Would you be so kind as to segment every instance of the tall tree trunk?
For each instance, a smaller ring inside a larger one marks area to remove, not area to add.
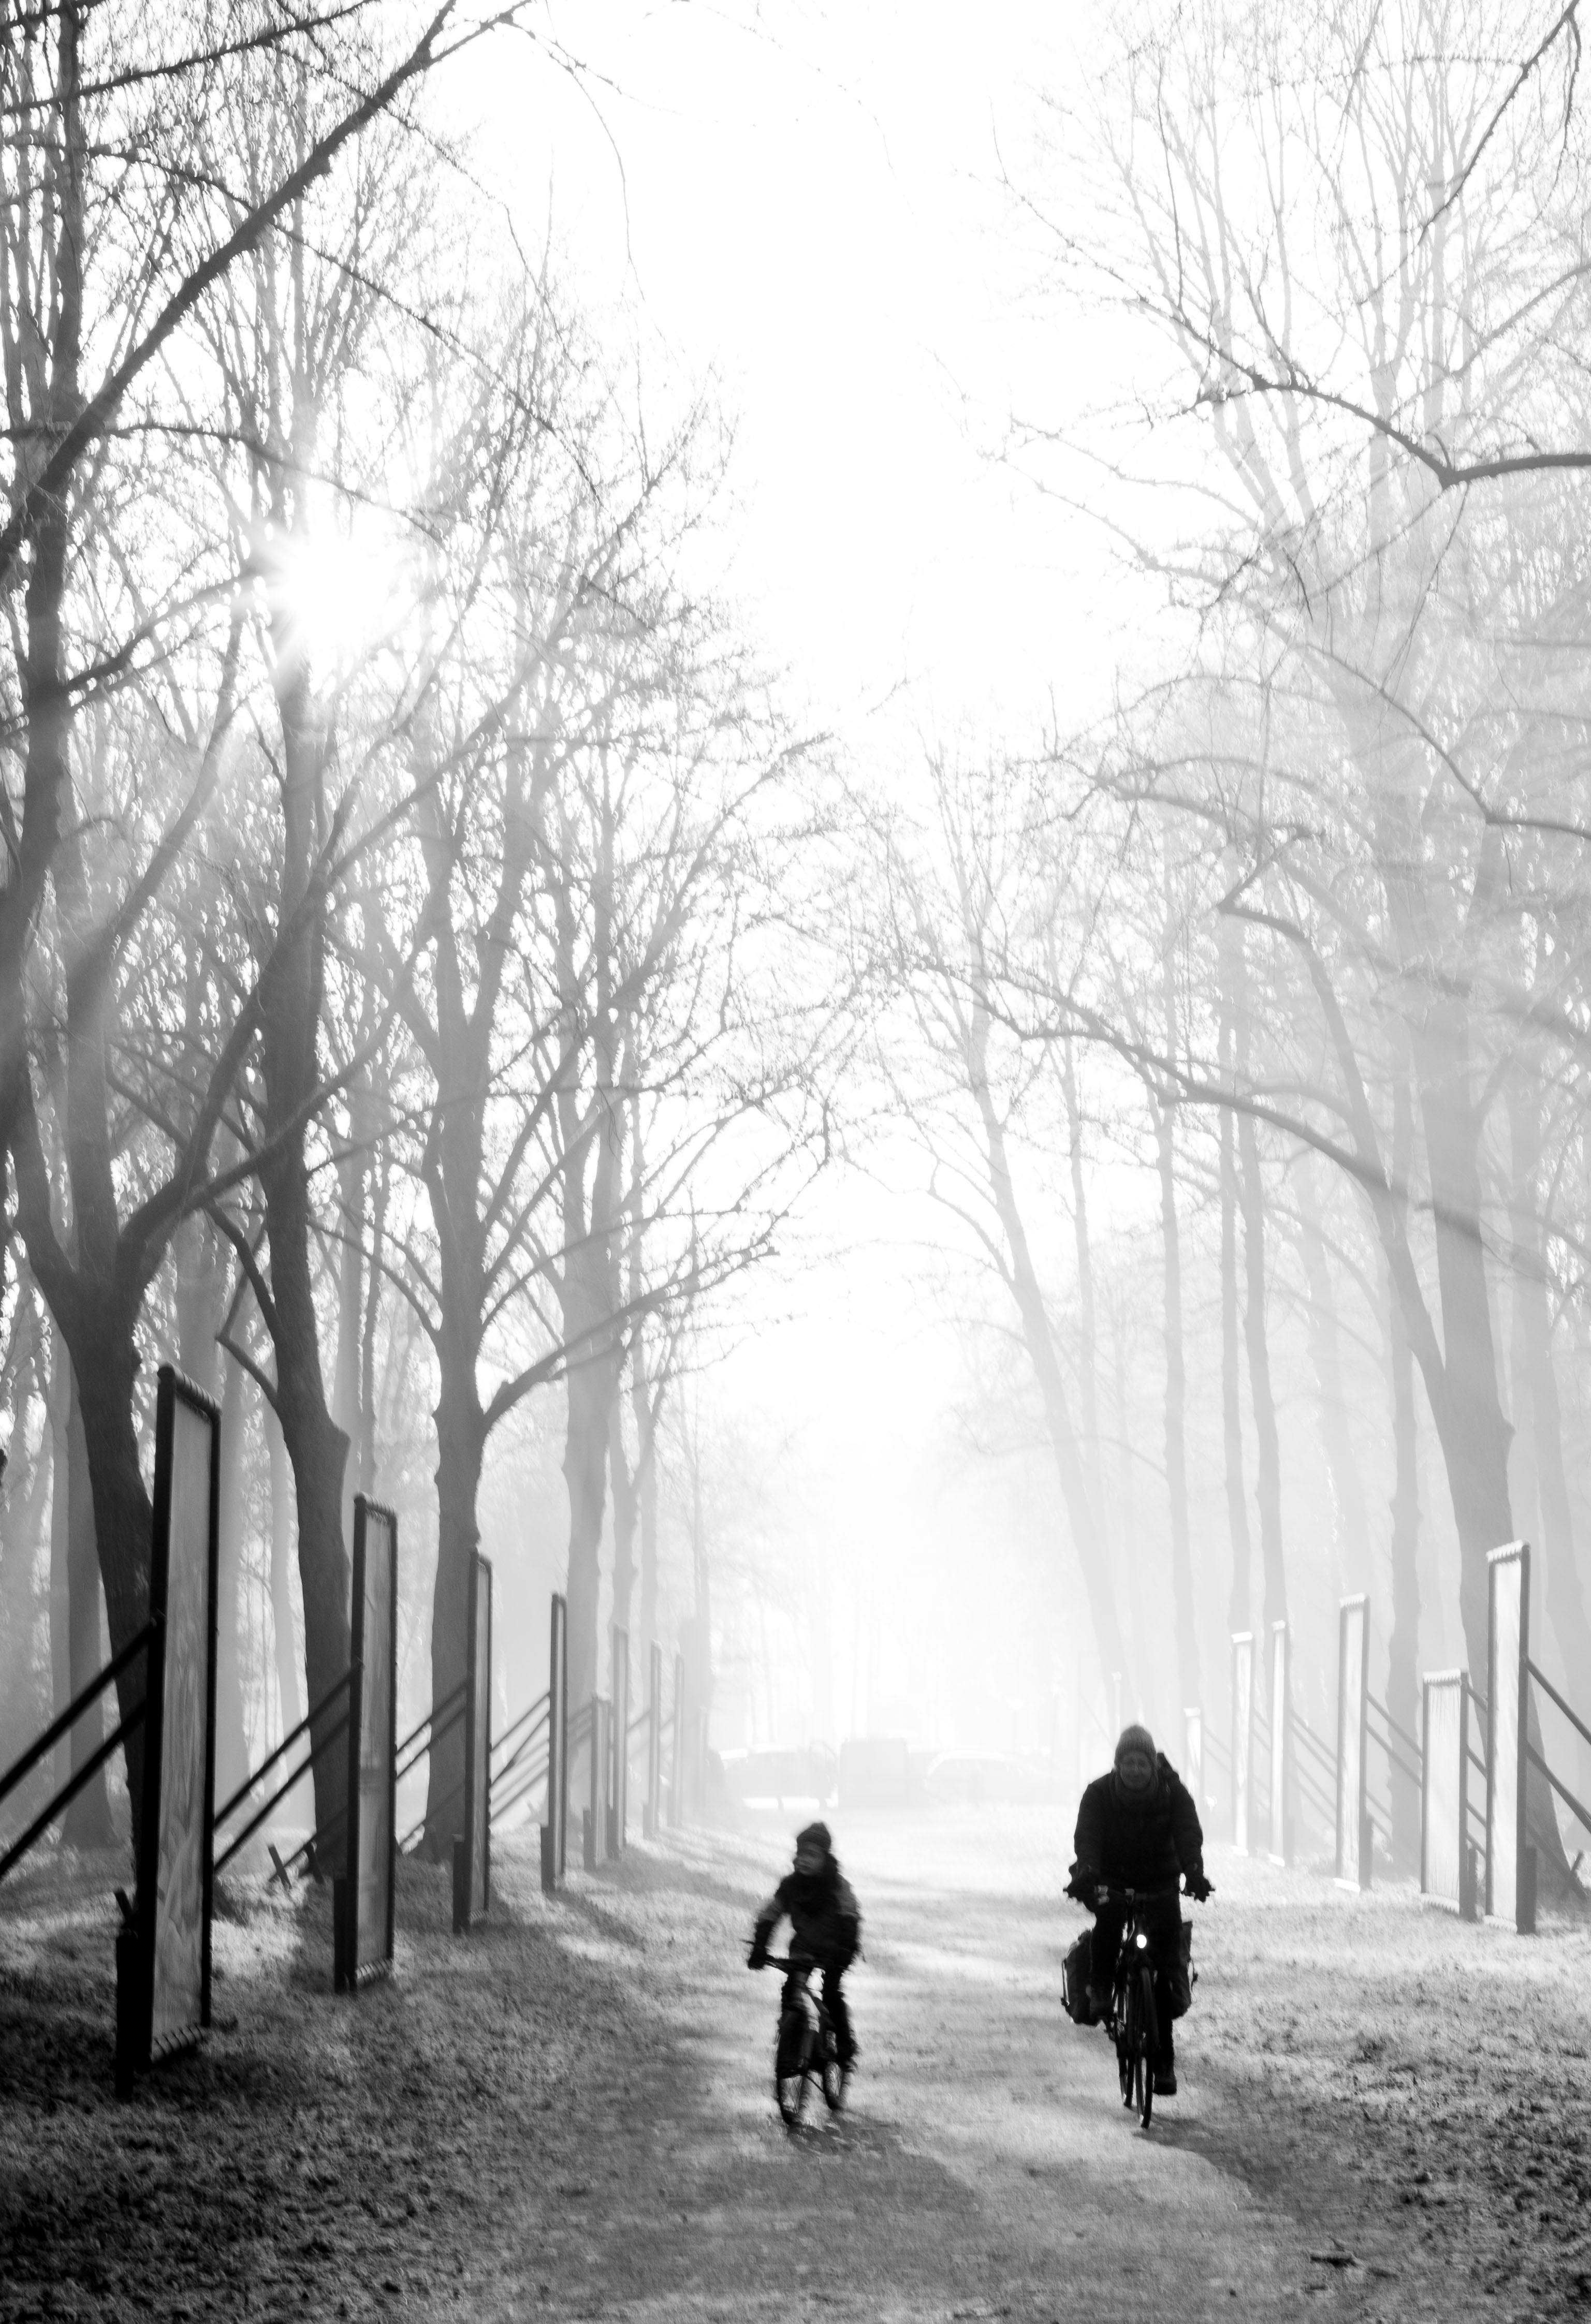
[[[1282,1541],[1279,1433],[1270,1366],[1266,1312],[1264,1194],[1253,1115],[1244,1111],[1238,1121],[1239,1194],[1244,1236],[1245,1289],[1244,1324],[1256,1443],[1256,1486],[1264,1593],[1263,1622],[1267,1641],[1272,1624],[1287,1619],[1287,1597]]]
[[[1232,1582],[1228,1604],[1228,1628],[1235,1634],[1252,1628],[1251,1603],[1252,1545],[1249,1528],[1242,1438],[1237,1266],[1237,1184],[1234,1111],[1223,1106],[1218,1120],[1224,1477],[1232,1554]],[[1233,950],[1241,940],[1232,921],[1224,918],[1217,932],[1221,982],[1218,1039],[1222,1082],[1235,1087],[1235,1030],[1233,1014]]]
[[[292,632],[291,617],[279,613],[273,623],[276,695],[282,740],[283,854],[278,922],[282,932],[303,921],[293,941],[276,945],[260,982],[261,1050],[264,1094],[264,1139],[260,1172],[270,1255],[271,1333],[275,1356],[275,1406],[295,1483],[298,1561],[304,1614],[306,1683],[310,1704],[319,1702],[348,1669],[351,1570],[342,1526],[343,1482],[349,1441],[327,1407],[314,1286],[310,1192],[305,1147],[305,1120],[315,1093],[322,979],[322,914],[305,908],[317,837],[321,824],[324,738],[313,711],[302,641]],[[347,1758],[329,1745],[317,1759],[312,1775],[317,1830],[325,1835],[322,1859],[333,1872],[343,1869]],[[343,1710],[335,1700],[315,1722],[314,1741],[328,1737]]]
[[[436,1409],[439,1538],[431,1630],[431,1702],[439,1706],[467,1676],[469,1578],[479,1539],[477,1507],[486,1440],[485,1418],[478,1394],[475,1348],[444,1329],[438,1341],[439,1390]],[[453,1839],[463,1835],[467,1737],[461,1720],[431,1741],[423,1849],[437,1862],[450,1862]]]
[[[1513,1302],[1533,1441],[1534,1464],[1539,1490],[1548,1620],[1573,1700],[1577,1686],[1583,1701],[1591,1673],[1591,1634],[1577,1563],[1562,1435],[1560,1400],[1553,1360],[1545,1260],[1539,1209],[1540,1170],[1540,1089],[1526,1064],[1511,1081],[1509,1096],[1513,1239]],[[1581,1798],[1591,1793],[1591,1748],[1573,1738]]]
[[[338,1156],[339,1225],[338,1331],[333,1376],[332,1416],[353,1447],[360,1442],[364,1302],[364,1238],[367,1160],[365,1143],[369,1132],[369,1096],[362,1078],[350,1095],[348,1150]],[[352,1544],[353,1500],[357,1483],[356,1462],[345,1461],[341,1509],[345,1540]]]
[[[1089,1495],[1105,1555],[1109,1555],[1097,1405],[1097,1343],[1095,1292],[1088,1221],[1081,1115],[1076,1076],[1073,1040],[1068,1036],[1060,1043],[1063,1093],[1067,1115],[1075,1251],[1078,1273],[1079,1333],[1078,1354],[1078,1388],[1082,1409],[1084,1449]]]
[[[245,1458],[249,1382],[245,1374],[231,1357],[223,1360],[219,1457],[217,1593],[217,1665],[216,1748],[217,1800],[227,1798],[248,1773],[248,1752],[244,1717],[243,1563],[245,1532]]]
[[[1162,1226],[1166,1469],[1170,1508],[1172,1590],[1182,1707],[1195,1707],[1203,1702],[1192,1572],[1185,1437],[1185,1374],[1179,1232],[1176,1200],[1175,1109],[1170,1102],[1156,1102],[1155,1118]],[[1175,1059],[1180,1049],[1175,981],[1174,939],[1175,919],[1169,853],[1162,860],[1164,927],[1161,951],[1162,1009],[1167,1056]]]
[[[1391,1508],[1392,1624],[1389,1640],[1387,1703],[1390,1715],[1410,1734],[1420,1733],[1419,1661],[1420,1597],[1418,1565],[1419,1517],[1418,1439],[1413,1357],[1405,1316],[1389,1272],[1387,1277],[1387,1333],[1393,1426],[1394,1482]],[[1390,1775],[1393,1865],[1401,1873],[1419,1862],[1420,1803],[1416,1786],[1393,1765]],[[1393,1078],[1392,1182],[1403,1203],[1412,1165],[1414,1135],[1412,1102],[1408,1074],[1399,1072]]]
[[[291,1586],[294,1517],[291,1470],[280,1425],[269,1405],[263,1415],[268,1450],[271,1493],[271,1530],[269,1586],[281,1734],[289,1733],[303,1715],[305,1707],[300,1689],[298,1655]]]
[[[1349,1416],[1344,1395],[1337,1312],[1311,1158],[1305,1154],[1295,1175],[1299,1204],[1301,1250],[1309,1288],[1308,1331],[1320,1411],[1322,1436],[1333,1507],[1332,1574],[1334,1597],[1341,1598],[1346,1589],[1364,1590],[1368,1579],[1368,1522],[1363,1484],[1353,1449]]]
[[[14,1386],[11,1449],[0,1479],[0,1765],[8,1765],[69,1697],[69,1683],[66,1570],[65,1497],[54,1450],[56,1416],[54,1382],[47,1379],[42,1351],[44,1328],[23,1275],[13,1333],[21,1331],[21,1302],[28,1300],[31,1360],[18,1366]],[[40,1600],[40,1556],[44,1491],[52,1480],[51,1543],[43,1579],[51,1685],[47,1695],[38,1684],[34,1664]],[[46,1420],[36,1460],[24,1460],[28,1397],[23,1385],[31,1376],[45,1406]],[[69,1771],[69,1746],[63,1741],[57,1751],[52,1780],[63,1781]]]
[[[969,1030],[968,1076],[982,1123],[990,1187],[1004,1233],[1009,1259],[1008,1284],[1016,1305],[1038,1386],[1105,1674],[1127,1668],[1112,1572],[1093,1508],[1049,1319],[1014,1191],[1003,1126],[994,1103],[987,1074],[988,1015],[980,1002],[974,1002]]]
[[[81,1409],[74,1387],[69,1381],[67,1479],[70,1690],[73,1696],[88,1684],[103,1665],[100,1583],[87,1444]],[[68,1809],[62,1826],[62,1841],[78,1847],[106,1847],[116,1840],[102,1768]],[[99,1704],[75,1723],[70,1741],[73,1773],[91,1757],[104,1735]]]

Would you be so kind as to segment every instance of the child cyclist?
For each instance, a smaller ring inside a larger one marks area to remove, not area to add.
[[[792,1961],[813,1964],[821,1969],[823,2004],[834,2030],[837,2058],[847,2078],[858,2054],[842,1988],[842,1978],[859,1950],[861,1917],[856,1899],[834,1857],[828,1826],[817,1821],[797,1833],[793,1867],[757,1913],[748,1960],[754,1970],[767,1965],[770,1939],[781,1920],[788,1916],[792,1931],[790,1951]]]

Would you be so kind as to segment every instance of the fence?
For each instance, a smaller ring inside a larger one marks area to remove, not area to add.
[[[1532,1834],[1529,1802],[1529,1769],[1532,1766],[1585,1829],[1591,1831],[1591,1813],[1575,1796],[1533,1738],[1537,1713],[1532,1688],[1540,1688],[1582,1740],[1591,1744],[1591,1729],[1530,1655],[1531,1546],[1520,1541],[1494,1550],[1488,1559],[1488,1691],[1490,1715],[1486,1724],[1485,1909],[1488,1915],[1512,1921],[1522,1934],[1535,1929],[1537,1904],[1537,1841],[1546,1834]]]
[[[157,2059],[193,2043],[209,2022],[214,1870],[214,1747],[217,1667],[216,1608],[218,1541],[219,1416],[216,1404],[165,1365],[158,1375],[149,1609],[144,1625],[0,1777],[0,1802],[8,1797],[113,1683],[143,1659],[143,1690],[100,1745],[51,1795],[0,1858],[0,1878],[18,1865],[112,1753],[139,1734],[143,1761],[128,1774],[140,1786],[134,1897],[116,1892],[124,1923],[116,1936],[116,2088],[122,2096]]]
[[[358,1495],[355,1497],[347,1774],[343,1816],[347,1829],[344,1874],[334,1882],[334,1988],[349,1994],[392,1969],[395,1947],[397,1520],[393,1513]]]

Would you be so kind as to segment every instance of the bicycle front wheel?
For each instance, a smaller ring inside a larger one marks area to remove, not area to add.
[[[821,2066],[821,2085],[825,2101],[831,2114],[841,2110],[845,2089],[844,2077],[838,2058],[835,2036],[831,2028],[826,2025],[821,2037],[820,2055]]]
[[[1140,1972],[1137,2017],[1139,2035],[1135,2069],[1137,2107],[1142,2128],[1149,2129],[1152,2115],[1154,2063],[1159,2052],[1158,2020],[1152,1971],[1146,1968]]]
[[[776,2043],[774,2085],[776,2100],[781,2116],[788,2126],[797,2126],[804,2115],[811,2063],[812,2032],[805,2013],[797,2009],[786,2011],[781,2018]]]
[[[1114,2016],[1115,2043],[1123,2106],[1130,2107],[1135,2104],[1134,2063],[1138,2005],[1134,1984],[1129,1982],[1118,1991]]]

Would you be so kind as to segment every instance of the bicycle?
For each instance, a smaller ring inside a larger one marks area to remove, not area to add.
[[[810,1990],[809,1979],[819,1962],[801,1957],[767,1955],[765,1963],[786,1971],[785,1989],[776,2038],[774,2061],[774,2093],[781,2116],[788,2127],[797,2127],[803,2117],[810,2082],[817,2079],[830,2113],[840,2111],[846,2084],[833,2025],[820,1997]]]
[[[1096,1907],[1111,1903],[1125,1905],[1126,1913],[1105,2022],[1115,2046],[1124,2107],[1137,2110],[1142,2128],[1149,2129],[1152,2115],[1155,2061],[1161,2048],[1150,1937],[1138,1924],[1139,1906],[1177,1896],[1178,1891],[1099,1888],[1096,1890]]]

